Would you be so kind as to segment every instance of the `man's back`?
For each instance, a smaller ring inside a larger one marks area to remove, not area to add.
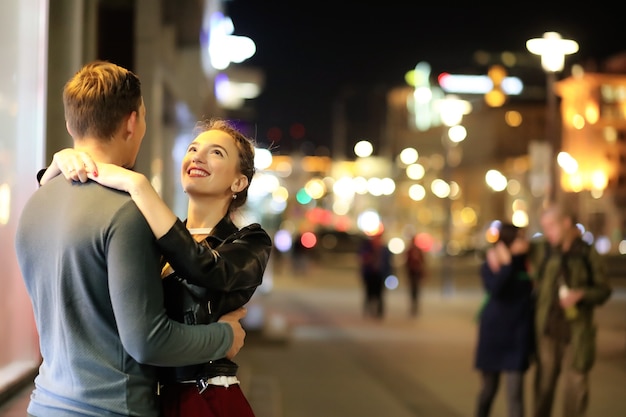
[[[145,353],[140,346],[145,340],[137,340],[148,328],[127,329],[123,318],[119,327],[114,314],[136,315],[140,317],[150,311],[163,310],[156,305],[146,308],[150,303],[162,303],[162,294],[153,291],[161,285],[146,285],[146,276],[158,280],[159,255],[152,234],[145,221],[128,195],[102,187],[92,182],[86,184],[70,183],[59,177],[37,191],[25,207],[17,231],[16,250],[27,288],[33,302],[43,359],[32,401],[31,414],[44,415],[41,405],[72,409],[79,413],[102,413],[102,409],[127,415],[129,409],[148,415],[156,410],[155,396],[149,390],[154,389],[155,371],[152,367],[139,364],[136,359]],[[143,302],[124,305],[130,299]]]

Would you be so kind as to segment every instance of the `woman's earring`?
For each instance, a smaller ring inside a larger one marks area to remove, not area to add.
[[[237,194],[233,194],[232,196],[232,200],[236,200],[237,198]]]

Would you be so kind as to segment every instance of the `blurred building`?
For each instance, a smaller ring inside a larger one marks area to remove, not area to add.
[[[453,253],[484,241],[484,231],[490,222],[498,219],[517,220],[520,225],[527,225],[532,233],[539,231],[537,216],[552,175],[557,175],[558,195],[577,207],[582,224],[590,234],[590,239],[605,237],[612,244],[605,249],[616,253],[626,231],[623,212],[626,201],[625,141],[626,135],[626,75],[613,73],[586,73],[582,67],[574,66],[572,74],[556,84],[556,92],[561,100],[555,133],[559,139],[555,152],[566,152],[577,167],[560,165],[553,171],[550,162],[553,144],[544,139],[550,135],[546,130],[551,115],[546,112],[546,94],[553,93],[541,88],[526,68],[509,68],[529,83],[519,95],[507,97],[498,106],[490,106],[482,95],[462,93],[457,95],[473,104],[471,112],[463,117],[462,123],[467,131],[467,138],[451,149],[445,146],[445,126],[437,122],[437,115],[423,115],[435,111],[434,105],[415,105],[417,88],[409,86],[392,89],[388,95],[386,137],[394,157],[407,148],[415,148],[420,154],[419,160],[425,169],[424,177],[412,180],[406,175],[398,175],[397,212],[399,221],[417,224],[444,241],[448,221],[452,222],[449,243]],[[446,170],[450,182],[458,186],[460,192],[450,202],[427,193],[418,201],[412,200],[406,190],[414,184],[422,184],[426,189],[435,178],[442,178]],[[498,190],[486,185],[486,173],[491,170],[498,170],[507,182]],[[444,97],[439,84],[431,77],[429,86],[433,91],[430,96],[433,101]]]
[[[442,232],[450,212],[452,219],[451,253],[454,253],[475,247],[484,241],[484,231],[491,221],[506,218],[510,221],[516,210],[523,210],[530,218],[543,191],[531,189],[532,167],[529,150],[532,146],[545,144],[545,102],[523,96],[510,98],[501,106],[491,107],[485,101],[483,95],[473,94],[461,94],[457,96],[471,104],[471,112],[463,116],[462,123],[468,137],[453,146],[446,145],[448,126],[442,125],[437,114],[430,116],[433,122],[418,129],[412,119],[416,117],[416,112],[436,112],[436,105],[422,106],[420,110],[409,104],[414,100],[415,89],[409,85],[391,90],[388,95],[387,126],[386,133],[392,146],[392,155],[399,155],[405,148],[415,148],[419,154],[418,163],[424,167],[424,176],[413,180],[406,174],[398,176],[398,198],[403,199],[396,207],[403,207],[398,216],[404,222],[414,223],[443,239]],[[433,180],[445,177],[458,188],[451,202],[433,195],[430,189]],[[506,181],[502,189],[495,190],[486,184],[486,175],[492,169],[502,174]],[[415,201],[408,196],[406,190],[415,184],[421,184],[427,191],[422,199]],[[440,88],[434,82],[432,88]]]
[[[581,220],[594,235],[604,235],[609,237],[614,244],[619,243],[626,234],[626,164],[626,75],[606,73],[586,73],[582,71],[559,82],[556,87],[561,100],[561,111],[563,127],[562,142],[562,150],[572,157],[571,165],[566,165],[562,171],[560,180],[561,188],[572,196],[572,204],[577,205]]]

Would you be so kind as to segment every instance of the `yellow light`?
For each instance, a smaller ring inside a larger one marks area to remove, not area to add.
[[[329,172],[332,162],[331,158],[327,157],[317,156],[306,156],[301,159],[302,169],[307,172]]]
[[[511,206],[513,211],[517,211],[521,210],[522,211],[526,211],[527,209],[527,204],[525,200],[521,199],[515,199],[512,204]]]
[[[506,101],[506,95],[500,90],[493,90],[491,91],[490,91],[484,95],[485,102],[491,107],[501,107]]]
[[[591,182],[593,189],[598,190],[604,190],[606,187],[608,183],[608,179],[606,173],[602,171],[598,170],[592,173],[591,178]]]
[[[569,190],[573,192],[579,192],[583,190],[584,186],[584,182],[582,177],[580,173],[576,172],[576,173],[562,176],[562,185],[565,190]]]
[[[415,201],[420,201],[424,199],[426,195],[426,191],[424,187],[420,184],[414,184],[409,187],[409,189],[408,193],[410,198]]]
[[[585,119],[579,114],[577,114],[573,116],[572,120],[572,124],[575,129],[580,130],[584,128],[585,124]]]
[[[410,86],[415,87],[416,83],[415,82],[415,70],[411,70],[406,73],[404,78],[405,78],[406,83]]]
[[[499,65],[494,65],[489,68],[488,72],[488,76],[492,82],[493,86],[491,91],[487,92],[484,97],[487,104],[492,107],[501,107],[506,101],[506,95],[502,88],[502,83],[505,78],[507,74],[506,70],[503,66]]]
[[[515,226],[520,227],[524,227],[528,226],[529,222],[529,220],[528,216],[526,212],[521,210],[518,210],[513,213],[512,218],[512,222]]]
[[[355,144],[354,149],[355,155],[359,157],[367,157],[371,155],[373,151],[373,148],[372,143],[366,140],[361,140]]]
[[[519,111],[507,111],[505,114],[505,121],[509,126],[513,127],[517,127],[521,125],[522,121],[522,117]]]
[[[448,129],[448,136],[451,141],[455,143],[458,143],[464,140],[467,136],[467,131],[464,126],[460,125],[455,125],[457,126],[453,126]]]
[[[317,200],[323,197],[327,191],[324,183],[320,178],[315,178],[310,180],[306,183],[304,187],[308,195],[312,198]]]
[[[503,66],[499,65],[492,65],[488,71],[488,75],[491,80],[493,81],[494,85],[494,86],[498,85],[503,81],[507,74],[506,70]]]
[[[475,210],[470,207],[465,207],[461,210],[460,215],[463,222],[464,223],[470,226],[472,226],[476,225],[477,220],[477,216]]]
[[[598,122],[599,118],[599,113],[598,106],[594,103],[589,103],[588,102],[585,110],[585,117],[588,122],[593,125],[594,124]]]
[[[557,163],[566,173],[571,174],[575,173],[578,169],[579,166],[577,160],[568,153],[563,151],[557,154]]]
[[[288,200],[289,194],[288,190],[285,187],[281,186],[272,192],[272,197],[275,201],[284,202]]]
[[[414,180],[418,180],[423,178],[425,174],[425,168],[420,164],[410,164],[406,169],[406,173],[407,177]]]
[[[489,227],[491,228],[488,228],[485,234],[486,241],[489,243],[495,243],[499,237],[499,233],[498,229],[494,227]]]
[[[448,183],[441,179],[435,179],[431,184],[431,190],[437,197],[442,198],[447,198],[450,194],[450,186]]]
[[[419,154],[417,150],[409,147],[410,148],[406,148],[401,151],[399,156],[400,160],[403,164],[408,165],[415,163],[418,160]]]

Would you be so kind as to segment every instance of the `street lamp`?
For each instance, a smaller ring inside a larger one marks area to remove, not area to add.
[[[546,93],[547,106],[546,111],[546,140],[552,147],[552,154],[550,160],[550,184],[548,192],[545,197],[550,200],[554,200],[556,193],[556,188],[558,183],[556,165],[554,159],[555,152],[560,148],[560,139],[557,134],[557,99],[554,89],[556,78],[556,73],[563,71],[565,55],[569,55],[578,52],[578,43],[572,40],[563,39],[559,33],[555,32],[545,32],[542,38],[537,38],[531,39],[526,42],[526,46],[529,52],[541,56],[541,64],[547,76]]]
[[[468,114],[472,111],[472,106],[468,101],[462,100],[453,95],[449,95],[442,99],[437,101],[437,107],[441,121],[444,126],[442,137],[442,142],[445,153],[443,172],[444,182],[449,186],[451,182],[451,173],[453,154],[453,148],[466,138],[466,130],[461,124],[464,115]],[[443,229],[443,254],[444,256],[442,264],[442,289],[443,295],[451,295],[454,289],[451,265],[448,258],[450,245],[452,236],[453,217],[451,200],[451,195],[444,195],[444,200],[446,217]]]

